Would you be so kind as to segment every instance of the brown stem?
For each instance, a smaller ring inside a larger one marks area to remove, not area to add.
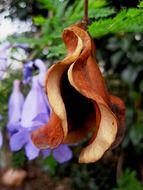
[[[86,24],[88,24],[88,0],[84,0],[84,13],[83,22]]]

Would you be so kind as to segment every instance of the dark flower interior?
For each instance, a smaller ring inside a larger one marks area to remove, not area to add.
[[[61,80],[61,85],[60,90],[61,88],[61,94],[65,105],[67,116],[69,132],[70,132],[77,129],[82,128],[83,125],[91,114],[95,111],[92,100],[87,98],[81,94],[74,88],[71,86],[68,80],[67,71],[65,71]]]

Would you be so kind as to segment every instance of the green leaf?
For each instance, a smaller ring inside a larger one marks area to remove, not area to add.
[[[110,33],[128,32],[142,32],[143,30],[143,21],[142,23],[143,17],[143,9],[131,8],[127,10],[123,10],[118,13],[113,19],[109,18],[110,19],[100,19],[100,20],[93,23],[89,27],[89,31],[93,38],[94,37],[100,37],[106,35]]]
[[[139,8],[143,8],[143,1],[140,1],[139,5],[138,6]]]
[[[118,187],[113,189],[114,190],[143,190],[143,188],[142,184],[138,181],[136,177],[136,173],[135,171],[131,171],[128,169],[127,168],[123,174],[123,176],[119,179],[118,179],[117,183]]]
[[[46,20],[43,16],[39,15],[39,16],[33,18],[34,23],[37,25],[43,25],[46,21]]]
[[[47,58],[58,58],[64,55],[65,55],[66,50],[64,44],[61,44],[57,46],[53,46],[49,47],[49,52]]]

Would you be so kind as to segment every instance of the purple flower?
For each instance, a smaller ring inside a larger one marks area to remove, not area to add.
[[[1,131],[0,132],[0,148],[1,148],[3,143],[3,139]]]
[[[10,139],[10,147],[12,151],[17,151],[24,147],[25,149],[26,155],[30,161],[31,160],[34,159],[39,156],[40,150],[41,149],[36,148],[34,144],[32,142],[30,137],[32,129],[32,128],[31,126],[30,130],[26,129],[20,127],[18,132],[17,132],[13,135],[12,136]]]
[[[42,150],[42,155],[43,153],[44,158],[50,155],[51,154],[52,154],[55,160],[59,163],[63,163],[71,159],[72,157],[72,152],[70,148],[66,145],[65,144],[61,144],[61,145],[54,149],[53,150],[51,149]]]
[[[24,101],[24,97],[20,90],[20,81],[18,80],[14,80],[13,84],[13,88],[12,93],[10,96],[8,104],[8,117],[9,119],[7,127],[10,133],[11,133],[18,129],[18,128],[20,124],[21,115],[23,107]]]
[[[49,117],[48,113],[44,114],[39,114],[33,121],[35,122],[35,126],[34,127],[30,127],[28,131],[28,129],[20,128],[19,132],[15,133],[12,137],[10,141],[10,146],[12,151],[17,151],[21,149],[23,146],[25,149],[26,155],[30,161],[31,160],[34,159],[40,155],[40,153],[42,154],[44,158],[48,157],[51,154],[53,154],[54,159],[59,163],[63,163],[71,159],[72,157],[72,152],[70,148],[66,145],[63,144],[56,148],[52,150],[52,149],[41,150],[34,145],[31,139],[31,133],[36,129],[34,128],[40,127],[40,126],[45,124],[45,123]],[[17,143],[18,142],[20,143]]]
[[[31,61],[28,62],[23,65],[23,83],[26,84],[30,82],[32,78],[32,72],[33,64],[35,64]]]
[[[59,163],[63,163],[71,159],[72,157],[72,152],[70,148],[66,145],[63,144],[56,148],[52,150],[51,149],[41,150],[34,145],[31,139],[31,133],[34,129],[34,127],[29,131],[26,129],[22,129],[21,127],[21,130],[13,135],[10,140],[10,146],[12,151],[17,151],[21,149],[23,146],[25,149],[26,155],[30,161],[36,158],[40,155],[40,153],[42,154],[44,158],[48,157],[51,154],[53,154],[54,159]]]
[[[39,70],[39,75],[38,76],[40,85],[43,87],[44,87],[45,82],[45,78],[46,70],[47,70],[45,65],[43,61],[39,59],[36,59],[34,63],[34,64]]]
[[[31,89],[26,98],[23,106],[23,110],[21,116],[21,120],[20,125],[17,132],[11,136],[10,142],[10,146],[12,151],[16,151],[21,149],[23,147],[25,148],[26,154],[29,160],[36,158],[39,155],[40,149],[36,148],[31,139],[31,132],[36,128],[40,126],[40,125],[39,121],[35,121],[36,116],[40,114],[43,114],[47,116],[46,121],[48,120],[50,112],[49,109],[50,109],[47,101],[45,101],[43,88],[39,85],[38,76],[34,76],[32,80],[32,85]]]
[[[46,98],[44,97],[46,96],[45,93],[39,83],[38,76],[34,76],[32,80],[32,86],[30,91],[25,100],[25,102],[23,108],[21,119],[21,126],[25,128],[29,128],[34,126],[34,122],[33,119],[38,115],[42,113],[46,113],[49,112],[49,106],[47,101],[45,101]]]
[[[60,163],[62,163],[72,158],[72,152],[67,145],[62,145],[57,148],[53,150],[47,149],[49,150],[44,150],[44,151],[37,148],[33,143],[31,139],[31,134],[34,130],[47,122],[49,118],[50,112],[50,108],[48,103],[49,102],[44,100],[46,100],[45,95],[43,89],[40,85],[39,83],[38,76],[34,76],[32,82],[32,87],[30,91],[25,100],[22,113],[21,120],[19,128],[17,132],[11,136],[10,143],[10,147],[12,151],[17,151],[21,149],[23,146],[25,149],[26,155],[30,161],[31,160],[34,159],[40,155],[40,153],[45,157],[52,153],[55,159]]]

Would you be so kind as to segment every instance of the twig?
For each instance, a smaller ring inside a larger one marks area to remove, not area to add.
[[[86,24],[88,24],[88,0],[84,0],[84,13],[83,22]]]

